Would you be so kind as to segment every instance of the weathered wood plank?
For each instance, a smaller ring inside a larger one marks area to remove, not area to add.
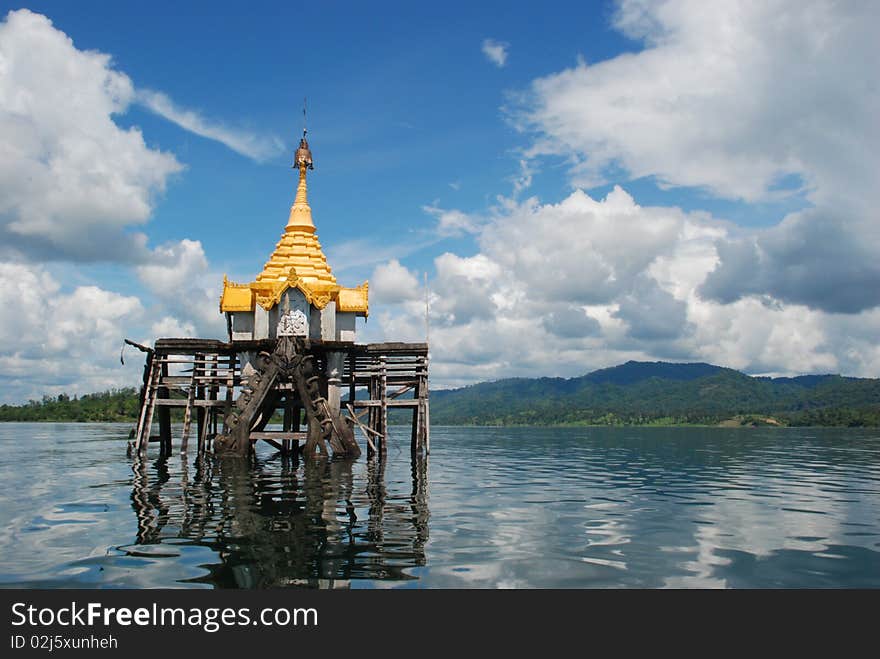
[[[414,454],[420,450],[420,425],[422,421],[422,405],[417,405],[412,409],[411,430],[411,453]],[[419,401],[421,397],[421,379],[416,385],[414,391],[414,396],[415,400]]]
[[[381,409],[384,407],[392,407],[409,408],[418,406],[418,399],[390,400],[358,400],[353,404],[355,408],[359,409],[370,408],[376,408]]]
[[[378,433],[365,425],[359,420],[358,416],[354,411],[350,404],[347,407],[350,414],[350,418],[362,431],[367,442],[369,449],[375,452],[376,448],[371,439],[370,434],[374,434],[381,437]]]
[[[308,433],[304,432],[263,431],[261,432],[251,432],[249,437],[253,440],[287,440],[301,442],[306,442],[308,438]]]
[[[161,453],[169,456],[171,448],[171,431],[170,410],[164,406],[158,408],[157,413],[159,424],[159,432],[161,439]],[[170,395],[169,389],[162,385],[162,378],[167,377],[168,371],[168,367],[166,363],[161,363],[161,375],[157,392],[157,399],[167,399]]]
[[[231,344],[218,340],[211,339],[191,338],[159,338],[154,345],[154,350],[159,351],[170,352],[174,350],[182,350],[186,353],[173,353],[176,354],[184,354],[200,352],[204,353],[215,352],[229,352],[232,348]]]
[[[155,401],[155,406],[168,407],[186,407],[188,403],[187,398],[181,398],[177,399],[159,399]],[[201,400],[197,399],[193,401],[193,407],[225,407],[226,402],[221,400]]]
[[[154,360],[154,353],[148,353],[148,360],[150,363],[150,372],[148,380],[144,386],[144,396],[142,408],[142,415],[139,421],[139,425],[137,445],[138,451],[141,454],[145,453],[149,439],[154,411],[157,385],[156,383],[160,375],[160,364]]]
[[[379,395],[380,403],[379,432],[383,435],[380,447],[380,452],[383,453],[387,452],[388,428],[387,372],[387,360],[384,354],[378,358],[380,368],[378,376]]]
[[[184,417],[184,424],[181,441],[180,452],[186,454],[188,447],[188,443],[192,419],[192,415],[197,387],[197,380],[198,368],[193,368]]]

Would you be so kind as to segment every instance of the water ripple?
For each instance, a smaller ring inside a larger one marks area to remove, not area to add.
[[[124,451],[127,426],[92,424],[5,424],[0,427],[0,513],[2,520],[0,584],[10,587],[492,587],[880,587],[880,439],[875,431],[795,429],[486,429],[432,428],[433,455],[412,467],[408,452],[392,450],[385,461],[291,463],[262,448],[253,462],[153,456],[132,466]],[[34,448],[47,447],[34,461]]]

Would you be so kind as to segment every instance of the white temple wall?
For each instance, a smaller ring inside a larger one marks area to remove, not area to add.
[[[355,341],[356,318],[356,314],[352,312],[336,312],[336,340],[343,341]]]
[[[310,323],[309,338],[314,339],[321,339],[321,311],[311,306],[310,319]]]
[[[232,324],[232,340],[249,340],[253,338],[254,326],[254,317],[252,312],[230,312]]]
[[[324,340],[336,340],[336,301],[330,301],[321,312],[321,338]]]
[[[330,301],[323,310],[319,310],[310,305],[301,290],[293,288],[284,292],[279,303],[268,312],[257,304],[253,312],[227,312],[231,319],[232,333],[232,340],[243,340],[276,338],[279,321],[285,309],[292,311],[300,310],[309,320],[309,338],[316,339],[343,341],[356,341],[356,313],[337,311],[335,301]]]
[[[254,329],[253,338],[256,340],[269,338],[269,313],[259,305],[255,305],[254,316]]]

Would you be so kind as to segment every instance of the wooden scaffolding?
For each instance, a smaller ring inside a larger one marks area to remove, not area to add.
[[[139,455],[146,453],[149,443],[158,443],[162,454],[172,453],[172,409],[183,410],[179,446],[181,454],[187,452],[194,429],[199,453],[214,451],[214,441],[230,431],[260,382],[253,372],[243,375],[243,354],[270,355],[279,348],[278,340],[224,342],[204,339],[157,339],[154,349],[127,342],[147,353],[140,399],[140,413],[133,433],[134,449]],[[351,342],[310,340],[298,345],[309,362],[318,403],[326,407],[329,389],[336,388],[339,413],[335,418],[361,430],[369,453],[385,454],[390,439],[389,411],[411,409],[410,447],[413,454],[430,451],[428,383],[428,346],[424,343],[355,344]],[[305,408],[316,403],[308,400],[304,389],[281,379],[260,392],[260,404],[243,421],[249,448],[259,441],[267,442],[284,454],[309,457],[317,451],[327,454],[321,431]],[[329,355],[343,355],[343,368],[337,372],[328,372]],[[329,445],[336,454],[338,446],[328,430]],[[281,421],[281,430],[268,428],[273,419]],[[158,434],[153,434],[154,420],[158,420]]]

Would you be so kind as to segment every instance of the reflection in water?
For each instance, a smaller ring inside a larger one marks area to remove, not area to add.
[[[349,588],[352,580],[414,580],[407,570],[425,565],[424,547],[428,539],[427,459],[421,456],[413,460],[411,496],[407,499],[387,497],[384,460],[369,459],[364,481],[353,477],[353,460],[314,459],[303,463],[277,455],[270,459],[218,459],[199,457],[191,466],[182,455],[178,478],[171,479],[168,462],[177,456],[153,460],[135,459],[131,501],[137,520],[137,543],[124,549],[129,556],[162,557],[157,549],[166,544],[170,556],[176,556],[175,545],[184,544],[209,548],[220,561],[200,566],[209,573],[185,581],[234,588],[262,588],[286,586]]]
[[[422,461],[411,468],[407,437],[381,461],[287,463],[264,447],[252,462],[171,457],[132,464],[123,453],[128,426],[97,424],[0,424],[0,587],[89,588],[323,586],[437,588],[535,587],[550,588],[623,587],[880,587],[880,433],[876,429],[434,428],[430,472],[430,519],[428,512],[428,468]]]

